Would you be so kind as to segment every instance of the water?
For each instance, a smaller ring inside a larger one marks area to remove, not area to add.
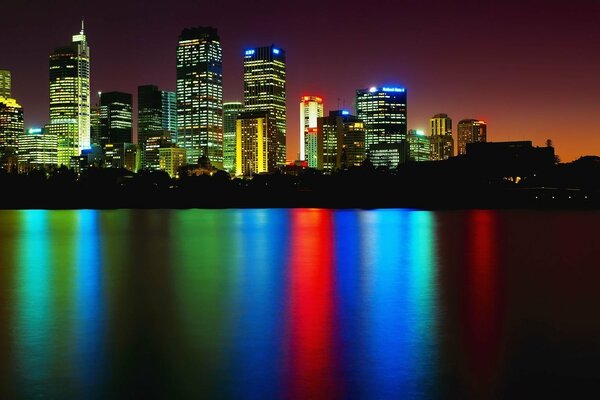
[[[373,399],[498,398],[572,396],[598,390],[600,350],[600,251],[599,238],[600,213],[509,211],[436,212],[404,210],[337,211],[313,209],[274,210],[231,210],[1,211],[0,221],[0,398],[97,399],[114,398]]]

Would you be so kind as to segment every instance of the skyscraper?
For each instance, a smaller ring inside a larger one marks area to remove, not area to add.
[[[365,155],[365,136],[364,123],[356,117],[352,115],[346,110],[338,110],[334,111],[330,111],[328,116],[324,117],[319,117],[317,121],[317,166],[316,168],[331,172],[337,169],[360,165],[364,161]]]
[[[179,37],[179,42],[177,48],[177,144],[186,149],[187,162],[195,164],[203,154],[208,157],[213,166],[221,169],[223,161],[223,104],[222,81],[222,51],[219,37],[216,29],[209,27],[197,27],[184,29]]]
[[[466,155],[466,144],[469,143],[487,142],[487,126],[484,121],[473,119],[466,119],[459,121],[457,127],[458,155]]]
[[[0,97],[9,98],[11,98],[11,75],[10,71],[0,69]]]
[[[100,98],[100,118],[101,144],[103,148],[108,143],[133,143],[132,132],[132,95],[128,93],[118,92],[102,92]]]
[[[236,122],[237,118],[242,111],[243,107],[241,102],[225,102],[223,107],[224,109],[224,133],[223,140],[224,162],[224,169],[231,173],[235,173],[236,167]]]
[[[372,87],[368,89],[358,90],[356,94],[356,110],[358,118],[364,122],[366,135],[365,141],[367,156],[375,166],[395,167],[399,164],[405,162],[408,154],[407,137],[407,94],[405,88],[397,87]]]
[[[277,164],[277,143],[276,138],[277,128],[272,113],[268,111],[256,111],[252,112],[244,112],[239,115],[236,122],[236,175],[241,176],[251,176],[255,174],[267,172],[272,172]]]
[[[47,133],[47,129],[37,128],[27,129],[26,134],[20,135],[18,139],[18,169],[20,173],[25,173],[38,168],[51,168],[56,166],[57,162],[57,136]]]
[[[58,159],[59,164],[69,165],[70,157],[79,155],[81,150],[90,148],[90,53],[86,38],[82,21],[81,32],[72,36],[72,43],[66,46],[57,48],[49,57],[49,72],[50,120],[49,127],[50,133],[56,133],[58,137]]]
[[[435,114],[430,120],[431,133],[430,138],[430,156],[431,160],[445,160],[454,155],[454,141],[452,135],[452,121],[447,114]]]
[[[414,130],[412,129],[408,131],[409,155],[409,159],[412,161],[429,161],[431,152],[430,145],[430,137],[427,136],[424,131],[420,130]]]
[[[267,111],[271,113],[276,127],[277,149],[277,164],[284,165],[286,161],[286,55],[284,50],[273,45],[264,47],[252,48],[244,50],[244,111]]]
[[[138,142],[141,142],[140,138],[147,132],[161,130],[163,125],[163,116],[162,95],[157,86],[153,85],[146,85],[142,86],[138,86],[137,98],[138,102],[138,115],[137,122]]]
[[[302,96],[300,104],[300,160],[308,160],[310,167],[316,168],[316,166],[310,165],[312,156],[306,156],[306,135],[310,128],[317,128],[317,118],[323,117],[323,100],[321,97],[313,96]]]
[[[162,115],[162,129],[171,132],[172,137],[174,142],[178,141],[177,140],[177,108],[176,93],[169,91],[161,91]]]
[[[17,160],[18,138],[24,134],[24,127],[23,110],[21,106],[17,103],[15,99],[10,98],[0,97],[0,168],[10,169],[17,166]]]

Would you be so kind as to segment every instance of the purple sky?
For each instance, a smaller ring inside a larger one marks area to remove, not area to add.
[[[535,145],[544,145],[546,139],[551,138],[562,161],[568,161],[586,154],[600,154],[600,124],[597,117],[600,105],[600,2],[592,0],[552,1],[467,1],[403,0],[286,2],[269,0],[189,1],[21,1],[3,3],[0,30],[0,66],[13,72],[13,94],[25,108],[26,127],[45,124],[48,117],[48,55],[55,47],[69,42],[71,35],[78,31],[81,16],[85,16],[87,34],[91,49],[92,90],[135,92],[138,85],[152,83],[171,91],[175,86],[175,51],[178,35],[184,27],[209,25],[219,29],[224,53],[224,97],[226,101],[242,99],[242,52],[245,47],[275,44],[287,50],[288,74],[288,159],[294,159],[298,150],[298,107],[300,96],[310,94],[324,96],[326,112],[338,108],[338,104],[353,108],[355,89],[377,85],[403,85],[408,90],[408,127],[427,130],[429,117],[437,113],[448,113],[455,123],[464,118],[482,118],[488,122],[488,141],[533,140]]]

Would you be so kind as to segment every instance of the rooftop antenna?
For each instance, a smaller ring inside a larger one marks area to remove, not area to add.
[[[84,34],[84,18],[82,15],[81,24],[81,34]]]

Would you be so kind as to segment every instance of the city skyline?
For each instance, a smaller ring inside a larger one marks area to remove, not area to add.
[[[297,101],[303,94],[323,96],[327,111],[343,108],[354,110],[354,90],[375,85],[399,85],[409,90],[408,129],[427,130],[429,119],[433,114],[446,113],[455,121],[472,118],[486,121],[489,126],[488,141],[532,139],[535,145],[543,145],[546,139],[551,138],[562,161],[570,161],[582,155],[600,153],[593,112],[600,89],[594,73],[600,65],[600,58],[593,50],[599,33],[594,23],[600,7],[584,1],[566,4],[544,2],[544,16],[536,15],[538,1],[521,2],[517,13],[508,5],[455,4],[451,6],[433,1],[420,5],[413,2],[383,2],[361,12],[326,2],[322,9],[336,13],[346,24],[322,25],[320,41],[309,40],[296,33],[306,12],[296,14],[270,7],[274,2],[267,1],[255,6],[257,22],[246,21],[240,16],[253,11],[252,5],[234,2],[225,7],[211,4],[211,12],[201,12],[201,7],[190,2],[177,2],[184,8],[170,7],[152,1],[142,10],[139,2],[127,3],[108,31],[102,21],[107,11],[89,6],[60,7],[60,15],[50,5],[40,2],[39,11],[25,24],[14,23],[27,16],[27,6],[8,4],[7,12],[12,15],[2,29],[23,39],[16,43],[4,42],[2,68],[12,71],[13,95],[25,109],[25,127],[42,126],[47,122],[47,55],[76,30],[83,14],[86,21],[86,34],[92,48],[91,64],[92,90],[134,92],[139,85],[154,84],[166,90],[175,90],[175,51],[178,33],[187,26],[213,26],[219,30],[223,49],[224,101],[243,100],[242,55],[245,48],[273,43],[287,50],[288,159],[295,159],[299,146]],[[402,10],[403,21],[382,26],[380,16]],[[365,38],[378,33],[390,39],[366,43]],[[326,19],[327,12],[314,14],[315,23]],[[361,31],[353,30],[355,20],[363,21]],[[331,58],[333,40],[340,55]],[[449,61],[441,66],[432,61],[441,57]],[[225,11],[235,6],[241,11],[232,15]],[[433,5],[437,6],[435,15],[426,13]],[[34,43],[24,50],[21,42]],[[75,3],[64,1],[58,5],[64,6]]]

